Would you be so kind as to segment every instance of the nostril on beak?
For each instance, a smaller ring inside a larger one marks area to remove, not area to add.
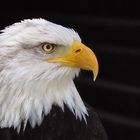
[[[77,49],[76,51],[75,49],[75,53],[77,53],[81,51],[81,49]]]

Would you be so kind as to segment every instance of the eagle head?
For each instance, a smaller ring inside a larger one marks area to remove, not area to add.
[[[79,73],[80,69],[90,70],[93,71],[95,81],[98,73],[98,63],[95,55],[92,50],[85,46],[81,41],[80,37],[77,32],[72,29],[67,28],[48,21],[44,19],[28,19],[14,24],[5,28],[0,35],[0,128],[9,127],[13,127],[19,130],[23,121],[25,127],[28,120],[33,128],[37,125],[40,125],[42,121],[44,115],[48,115],[51,109],[52,105],[57,105],[64,110],[64,104],[66,104],[76,117],[82,120],[82,118],[86,119],[85,115],[88,115],[87,111],[82,100],[79,95],[78,91],[77,91],[73,81],[74,77]]]

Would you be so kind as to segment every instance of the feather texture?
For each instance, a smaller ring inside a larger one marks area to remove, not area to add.
[[[79,74],[79,69],[75,68],[61,67],[59,63],[52,64],[45,61],[47,58],[58,55],[62,50],[71,46],[73,41],[76,40],[81,41],[80,37],[74,30],[70,29],[64,27],[50,22],[43,19],[34,19],[30,20],[26,20],[8,27],[2,31],[2,33],[0,36],[0,128],[13,127],[19,131],[21,127],[22,121],[24,124],[24,130],[28,121],[29,121],[33,129],[36,125],[40,125],[42,121],[44,116],[47,116],[50,112],[53,105],[58,105],[64,112],[64,105],[65,103],[77,118],[86,120],[87,111],[79,94],[74,84],[73,80],[75,76]],[[47,42],[57,44],[59,45],[58,52],[53,54],[43,55],[38,46],[43,42]]]

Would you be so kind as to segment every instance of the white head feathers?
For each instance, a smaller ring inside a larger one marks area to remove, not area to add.
[[[1,38],[0,40],[3,41],[9,42],[9,43],[13,41],[26,44],[29,45],[37,45],[37,43],[44,42],[48,42],[56,44],[60,44],[67,46],[72,44],[73,40],[77,40],[79,41],[81,40],[79,36],[73,29],[69,29],[62,26],[48,21],[43,19],[31,19],[33,20],[27,19],[29,20],[25,20],[18,23],[13,24],[13,25],[8,27],[3,30],[2,29],[3,34],[1,34]]]
[[[73,82],[73,78],[79,73],[79,68],[58,67],[59,63],[55,64],[47,63],[45,59],[52,56],[52,54],[48,54],[47,56],[42,54],[38,46],[44,42],[52,43],[56,44],[60,46],[60,51],[66,47],[70,47],[74,40],[80,41],[80,37],[74,30],[70,29],[64,27],[50,22],[43,19],[34,19],[30,20],[25,20],[19,23],[16,23],[4,29],[0,35],[0,127],[3,128],[8,127],[12,127],[16,128],[20,131],[21,122],[24,122],[25,127],[28,120],[33,128],[36,124],[41,125],[43,115],[47,115],[50,111],[53,104],[60,106],[64,110],[64,102],[74,114],[79,119],[85,118],[85,114],[87,114],[86,109],[77,91]],[[53,55],[58,55],[57,53]]]

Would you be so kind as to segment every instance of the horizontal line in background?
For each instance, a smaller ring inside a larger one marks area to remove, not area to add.
[[[95,87],[110,89],[116,91],[122,92],[126,94],[140,95],[140,87],[137,87],[129,85],[118,83],[113,82],[104,80],[97,80],[93,86],[92,81],[87,78],[82,78],[82,76],[80,77],[76,80],[80,83],[84,84],[88,84]],[[113,94],[115,93],[114,91]]]
[[[140,20],[132,20],[126,19],[116,18],[102,17],[98,17],[86,15],[79,15],[81,16],[77,15],[57,15],[58,18],[64,18],[65,16],[65,21],[73,22],[75,23],[86,24],[90,25],[94,24],[110,26],[111,25],[115,26],[119,26],[134,27],[132,26],[136,27],[140,27]]]
[[[136,119],[126,117],[121,115],[110,113],[96,109],[96,110],[98,113],[101,119],[106,120],[104,121],[110,122],[114,124],[115,123],[123,125],[130,127],[132,127],[140,129],[140,121],[138,120],[134,120]]]
[[[140,95],[140,88],[138,87],[133,86],[119,83],[117,83],[109,81],[102,80],[98,80],[95,85],[96,86],[104,88],[112,89],[117,91],[124,92],[128,94],[133,94]]]
[[[102,17],[103,16],[99,17],[94,16],[79,14],[81,15],[77,14],[78,15],[74,14],[70,14],[66,13],[67,14],[62,13],[58,13],[52,12],[54,13],[50,12],[52,13],[47,12],[47,13],[41,11],[39,12],[34,11],[30,12],[26,11],[22,12],[19,11],[18,13],[14,12],[7,12],[9,11],[5,12],[5,10],[3,13],[2,11],[0,16],[4,18],[6,17],[10,17],[18,19],[18,18],[33,17],[31,18],[37,17],[41,17],[45,18],[46,16],[46,19],[63,21],[71,23],[73,22],[74,23],[86,24],[90,25],[94,24],[98,24],[110,26],[110,25],[119,26],[128,26],[128,27],[132,26],[136,27],[140,27],[140,20],[136,20],[136,19],[134,20],[118,18]]]
[[[135,46],[129,46],[129,48],[125,48],[127,47],[125,46],[126,47],[122,46],[117,45],[119,46],[114,45],[100,44],[90,43],[89,43],[91,47],[93,46],[93,48],[100,51],[101,52],[105,52],[115,54],[131,55],[136,56],[140,56],[140,49],[136,48],[133,47]],[[93,45],[91,44],[95,44]]]

